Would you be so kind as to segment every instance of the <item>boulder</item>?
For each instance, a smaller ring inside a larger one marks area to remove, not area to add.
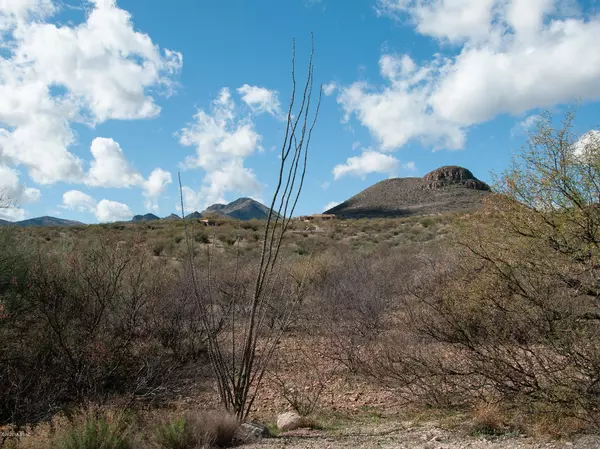
[[[254,442],[263,438],[269,438],[272,436],[268,428],[261,424],[253,422],[247,422],[240,425],[236,431],[234,436],[234,440],[239,442],[243,444],[249,444]]]
[[[443,166],[425,175],[423,179],[426,181],[427,188],[432,189],[440,189],[452,185],[461,185],[467,188],[477,190],[489,191],[490,187],[485,183],[475,178],[471,171],[465,168],[457,166]]]
[[[306,427],[308,421],[295,412],[287,412],[282,414],[278,415],[277,420],[277,426],[279,430],[284,431],[294,430],[299,428]]]

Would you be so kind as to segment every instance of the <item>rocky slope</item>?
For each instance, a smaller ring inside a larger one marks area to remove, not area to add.
[[[240,220],[263,219],[267,219],[269,212],[269,208],[262,204],[250,198],[240,198],[228,204],[214,204],[201,213],[202,217],[219,216]],[[196,219],[194,215],[198,212],[189,215]]]
[[[341,218],[358,218],[397,217],[419,215],[475,209],[481,207],[483,198],[490,193],[490,186],[476,178],[468,169],[456,166],[443,166],[429,173],[422,178],[398,178],[385,180],[372,186],[326,212],[336,215]]]

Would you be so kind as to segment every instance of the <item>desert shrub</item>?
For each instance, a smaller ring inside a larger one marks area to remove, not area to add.
[[[422,226],[426,228],[431,226],[435,224],[435,220],[429,217],[424,217],[426,218],[422,218],[419,222],[421,225]]]
[[[397,344],[387,347],[388,370],[415,396],[415,392],[429,397],[452,391],[455,401],[469,405],[492,396],[512,404],[525,413],[536,413],[541,410],[553,415],[577,418],[595,426],[600,423],[600,347],[596,344],[600,334],[598,306],[600,270],[600,209],[597,205],[600,170],[597,142],[577,153],[568,118],[563,129],[554,130],[547,116],[540,123],[538,132],[531,136],[530,144],[495,187],[501,194],[488,198],[485,211],[463,220],[463,226],[446,255],[425,261],[413,280],[404,330],[397,329]]]
[[[270,373],[272,379],[280,395],[294,411],[303,417],[311,415],[321,404],[322,397],[326,390],[328,385],[337,372],[338,365],[330,363],[323,353],[317,352],[315,348],[321,346],[320,342],[308,339],[304,342],[290,341],[284,353],[275,358]],[[302,367],[301,371],[297,367]]]
[[[73,424],[71,428],[65,432],[67,434],[55,438],[51,445],[52,449],[132,449],[133,447],[130,437],[131,430],[129,425],[122,417],[114,422],[108,421],[105,417],[99,416],[88,416],[83,423]]]
[[[189,425],[185,418],[186,417],[179,417],[170,422],[157,426],[155,433],[156,444],[159,448],[170,449],[189,449],[197,447],[197,440],[190,430]]]
[[[157,426],[154,434],[155,446],[161,449],[186,449],[207,448],[215,445],[222,447],[229,445],[233,439],[235,432],[239,425],[236,417],[229,413],[218,411],[204,411],[206,412],[193,413],[189,412],[183,416]]]
[[[152,245],[152,254],[155,256],[159,256],[162,254],[166,247],[165,242],[158,240],[159,241],[155,241]]]
[[[56,412],[66,405],[89,400],[101,401],[111,394],[146,395],[168,380],[180,362],[194,358],[189,353],[198,351],[202,338],[188,325],[173,319],[160,306],[178,278],[162,261],[153,262],[148,256],[146,247],[135,240],[129,243],[104,240],[73,248],[68,258],[62,253],[38,252],[28,269],[25,280],[12,283],[2,299],[3,316],[0,320],[0,336],[5,343],[0,349],[0,421],[17,423],[38,421]],[[181,341],[175,349],[163,335],[166,327],[179,325],[177,334]],[[174,306],[182,309],[170,313],[194,312],[182,302],[176,302]],[[194,313],[188,321],[198,318]]]
[[[355,373],[360,368],[364,350],[385,330],[387,313],[394,308],[395,301],[400,293],[400,286],[394,274],[406,263],[402,258],[379,252],[369,255],[340,251],[331,256],[331,264],[319,278],[315,279],[311,288],[316,307],[312,310],[314,323],[327,335],[329,342],[329,355]]]
[[[6,226],[0,228],[0,298],[15,286],[15,284],[22,284],[28,272],[30,252],[28,245],[22,241],[20,236],[15,228]]]
[[[210,239],[208,235],[207,235],[205,231],[201,230],[194,229],[194,239],[197,243],[206,244],[210,243]]]

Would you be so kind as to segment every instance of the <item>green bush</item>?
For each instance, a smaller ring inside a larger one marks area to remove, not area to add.
[[[194,448],[197,442],[196,439],[190,430],[190,427],[185,417],[180,417],[171,422],[157,426],[155,433],[155,437],[157,446],[162,449],[187,449]]]
[[[194,235],[194,239],[197,243],[206,244],[210,243],[210,240],[208,236],[203,232],[195,232]]]
[[[73,427],[65,435],[54,442],[53,449],[133,449],[129,434],[129,425],[123,420],[119,420],[114,423],[109,423],[105,418],[88,418],[82,425]]]
[[[239,425],[237,419],[232,415],[226,412],[213,411],[193,415],[188,412],[188,415],[158,426],[155,432],[155,442],[159,449],[193,449],[201,447],[208,447],[215,445],[222,447],[230,444]]]

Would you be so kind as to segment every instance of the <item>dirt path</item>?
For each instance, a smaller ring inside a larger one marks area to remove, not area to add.
[[[281,448],[292,449],[340,449],[344,448],[361,449],[459,449],[465,448],[478,449],[533,449],[537,448],[560,449],[565,448],[596,449],[600,448],[600,436],[589,436],[581,437],[571,442],[535,440],[531,438],[516,435],[499,437],[491,439],[470,436],[445,430],[430,424],[411,425],[410,423],[387,423],[383,425],[377,425],[365,427],[354,427],[336,431],[299,430],[294,432],[289,432],[277,438],[266,439],[254,444],[243,447],[250,449],[277,449]]]

